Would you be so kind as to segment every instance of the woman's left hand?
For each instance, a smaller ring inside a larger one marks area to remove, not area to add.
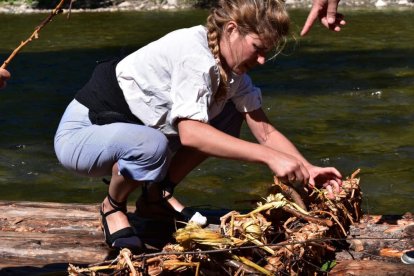
[[[311,165],[307,167],[310,176],[309,180],[309,184],[311,187],[320,186],[325,187],[328,192],[328,198],[335,198],[335,194],[337,194],[341,191],[342,181],[342,176],[336,168],[332,167],[319,167]]]

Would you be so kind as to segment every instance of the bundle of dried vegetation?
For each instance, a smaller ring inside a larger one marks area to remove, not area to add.
[[[165,246],[160,253],[133,255],[126,249],[122,250],[115,260],[82,268],[70,265],[68,269],[70,275],[260,275],[313,275],[327,270],[334,261],[334,252],[346,246],[345,240],[349,226],[359,221],[361,217],[361,204],[362,196],[359,184],[359,178],[355,178],[358,170],[343,182],[342,191],[333,198],[328,198],[328,190],[315,188],[310,191],[305,190],[298,193],[295,189],[275,179],[270,195],[259,203],[256,209],[244,214],[233,211],[221,217],[221,225],[215,229],[204,229],[194,224],[187,224],[184,228],[178,229],[174,235],[176,243]]]

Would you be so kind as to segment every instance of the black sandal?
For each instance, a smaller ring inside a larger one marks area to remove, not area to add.
[[[113,199],[108,193],[107,197],[109,202],[113,209],[105,213],[104,214],[102,206],[100,210],[102,227],[105,236],[105,240],[109,247],[114,248],[127,248],[132,250],[136,252],[144,250],[145,246],[137,235],[133,228],[130,226],[119,230],[111,234],[110,233],[106,217],[116,212],[123,212],[126,216],[127,209],[126,205],[127,201],[122,202],[118,202]]]
[[[163,182],[159,183],[151,182],[145,182],[142,186],[142,192],[136,202],[136,209],[135,214],[142,218],[150,218],[175,219],[183,219],[180,213],[178,212],[168,203],[168,199],[172,198],[174,186],[169,186],[167,190],[164,184],[163,186]],[[165,191],[169,191],[169,195],[165,196]]]
[[[136,209],[135,214],[140,217],[145,218],[151,218],[174,219],[178,220],[187,221],[195,214],[195,211],[190,208],[185,208],[180,212],[176,211],[167,201],[173,196],[174,189],[176,184],[169,180],[166,179],[158,183],[154,182],[145,182],[142,187],[142,192],[141,196],[137,199],[136,204]],[[169,193],[169,195],[165,195],[165,191]]]

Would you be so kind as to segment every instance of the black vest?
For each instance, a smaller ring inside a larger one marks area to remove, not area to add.
[[[80,89],[75,96],[75,99],[89,109],[89,117],[92,123],[98,125],[103,125],[117,122],[121,122],[139,124],[143,124],[137,117],[133,115],[129,108],[122,91],[118,84],[115,70],[117,63],[122,59],[118,58],[112,60],[100,62],[96,67],[90,79],[83,88]]]

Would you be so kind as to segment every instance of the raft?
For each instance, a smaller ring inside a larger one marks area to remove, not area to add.
[[[47,202],[28,202],[0,201],[0,275],[66,275],[69,264],[79,266],[101,262],[113,259],[118,252],[111,251],[104,242],[103,234],[101,229],[98,204],[70,204]],[[414,275],[414,265],[403,264],[399,259],[405,251],[414,249],[414,219],[411,213],[400,215],[364,215],[359,222],[350,228],[347,242],[350,244],[349,249],[336,253],[336,266],[330,271],[330,275]],[[133,206],[128,206],[129,218],[135,226],[140,225],[141,236],[151,252],[157,252],[165,244],[171,241],[175,226],[167,221],[144,220],[133,215]],[[222,214],[219,209],[216,215]],[[213,228],[218,225],[211,225]]]

